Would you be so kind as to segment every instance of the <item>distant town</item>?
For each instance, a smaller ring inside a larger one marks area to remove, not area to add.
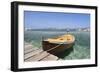
[[[25,28],[25,31],[65,31],[69,32],[78,31],[90,31],[90,28],[88,27],[86,28],[65,28],[61,29],[55,28],[46,28],[42,29],[44,28],[39,29],[27,28]]]

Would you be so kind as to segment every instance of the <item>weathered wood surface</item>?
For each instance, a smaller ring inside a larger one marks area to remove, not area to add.
[[[39,61],[50,61],[63,60],[59,58],[58,57],[51,54],[47,52],[42,50],[43,49],[39,49],[28,43],[25,43],[24,54],[24,61],[26,62]]]

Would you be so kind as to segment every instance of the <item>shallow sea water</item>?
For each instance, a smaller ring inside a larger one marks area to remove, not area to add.
[[[90,57],[90,32],[67,32],[70,34],[74,35],[75,37],[75,43],[73,47],[73,51],[72,51],[67,55],[65,54],[63,57],[64,60],[68,60],[79,59],[89,59]],[[24,41],[29,43],[33,44],[33,46],[38,48],[42,48],[41,41],[42,43],[42,39],[43,37],[46,38],[50,38],[62,35],[66,34],[68,33],[65,31],[60,31],[62,32],[58,31],[60,32],[54,31],[25,31],[24,37]],[[68,52],[64,52],[66,53]]]

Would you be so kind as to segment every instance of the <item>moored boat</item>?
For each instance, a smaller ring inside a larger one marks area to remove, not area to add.
[[[43,50],[55,55],[56,55],[67,50],[71,50],[73,47],[75,41],[75,37],[73,35],[69,34],[67,34],[53,38],[48,38],[43,40],[42,42],[43,48]]]

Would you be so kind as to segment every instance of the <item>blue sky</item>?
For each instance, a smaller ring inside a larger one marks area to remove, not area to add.
[[[90,27],[90,14],[76,13],[64,13],[50,12],[42,12],[28,11],[24,11],[24,22],[25,28],[41,29],[50,28],[61,28],[59,29],[66,28],[81,28]]]

